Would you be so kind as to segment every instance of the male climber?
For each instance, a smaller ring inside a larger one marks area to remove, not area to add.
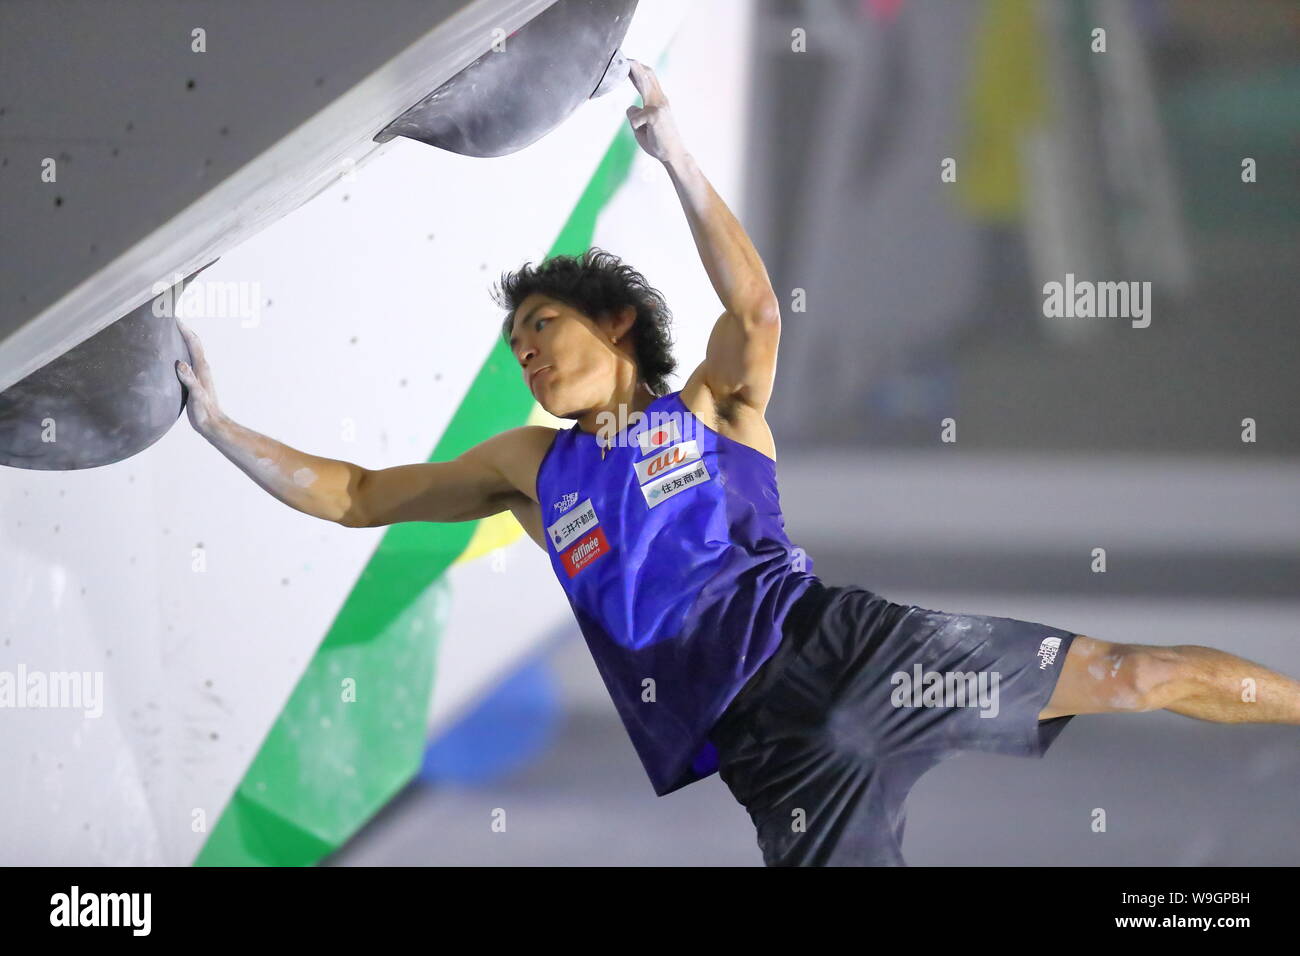
[[[575,422],[568,430],[529,425],[496,434],[452,460],[377,469],[310,455],[240,426],[220,411],[200,342],[184,329],[195,368],[178,365],[194,427],[269,493],[295,509],[352,528],[412,521],[469,521],[510,510],[545,551],[656,794],[664,795],[717,771],[753,819],[767,865],[901,865],[906,796],[922,772],[964,749],[1041,757],[1073,715],[1168,710],[1209,721],[1300,723],[1300,683],[1257,664],[1208,647],[1110,643],[1066,630],[1008,618],[948,613],[893,603],[860,586],[826,586],[785,533],[777,486],[774,442],[763,416],[772,392],[781,322],[777,298],[753,244],[684,147],[653,71],[633,60],[630,76],[645,105],[627,110],[638,143],[663,165],[677,190],[705,269],[725,309],[713,328],[704,360],[677,392],[667,390],[673,369],[667,305],[641,275],[606,251],[552,258],[506,275],[495,296],[507,313],[502,331],[533,398],[552,415]]]

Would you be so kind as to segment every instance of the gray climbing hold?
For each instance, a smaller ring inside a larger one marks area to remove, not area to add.
[[[37,470],[77,470],[115,463],[142,451],[161,438],[176,421],[184,406],[183,388],[173,368],[178,359],[192,362],[173,314],[174,303],[201,269],[0,393],[0,465]]]
[[[559,0],[507,39],[501,52],[488,51],[381,130],[373,139],[382,144],[400,135],[460,154],[482,157],[506,155],[528,146],[556,127],[587,99],[604,94],[628,76],[628,62],[619,49],[638,0]]]

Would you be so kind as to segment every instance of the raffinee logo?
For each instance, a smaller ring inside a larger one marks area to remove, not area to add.
[[[1151,282],[1094,282],[1087,280],[1076,281],[1073,273],[1067,273],[1064,283],[1054,281],[1045,283],[1043,290],[1044,298],[1043,315],[1050,318],[1131,318],[1133,328],[1147,328],[1151,322]]]
[[[151,893],[80,893],[78,886],[72,885],[70,893],[57,893],[51,897],[50,925],[57,927],[131,927],[135,936],[148,936],[151,929]]]
[[[900,671],[890,676],[895,688],[891,695],[891,703],[896,707],[979,707],[981,717],[996,717],[999,712],[998,695],[1000,676],[997,672],[978,671],[970,672],[941,672],[924,670],[921,664],[916,663],[911,673]]]

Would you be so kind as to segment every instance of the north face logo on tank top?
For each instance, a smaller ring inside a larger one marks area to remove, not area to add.
[[[812,560],[785,535],[777,488],[775,462],[762,452],[717,433],[693,415],[675,392],[658,398],[608,445],[576,425],[557,433],[540,466],[537,481],[539,500],[550,520],[545,533],[552,564],[599,671],[657,794],[663,795],[716,772],[718,755],[706,735],[737,693],[776,649],[786,612],[814,580]]]

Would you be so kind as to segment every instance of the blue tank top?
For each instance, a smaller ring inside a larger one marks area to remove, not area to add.
[[[717,433],[693,414],[675,392],[656,398],[603,448],[599,437],[575,425],[557,433],[538,469],[537,490],[551,561],[597,667],[657,795],[665,795],[717,771],[717,751],[706,736],[732,700],[779,645],[785,614],[814,580],[812,560],[786,537],[778,494],[775,461],[758,450]]]

